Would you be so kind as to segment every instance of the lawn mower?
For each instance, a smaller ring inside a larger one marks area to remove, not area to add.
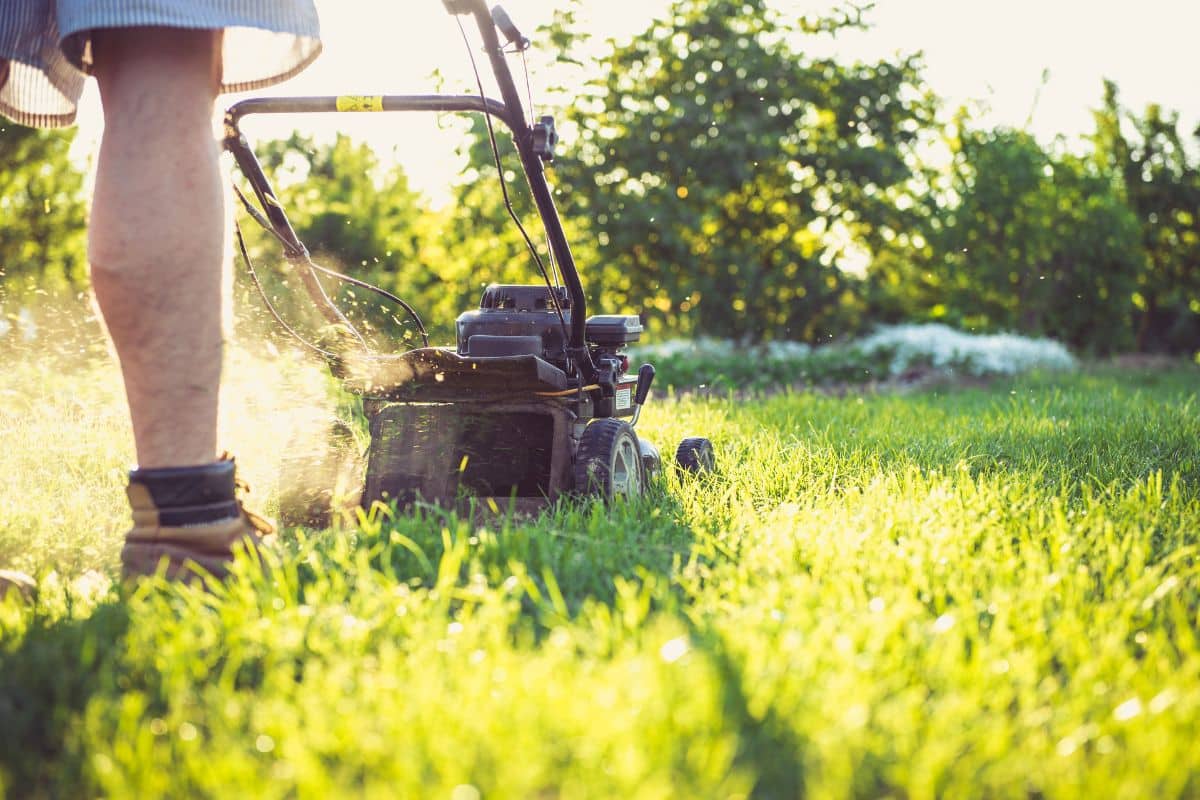
[[[654,366],[645,363],[632,375],[625,351],[644,331],[637,315],[587,315],[584,290],[543,170],[553,158],[557,137],[552,116],[528,121],[505,56],[531,46],[499,5],[489,11],[483,0],[442,0],[467,39],[462,16],[475,21],[502,98],[486,97],[472,56],[479,95],[399,95],[253,98],[236,103],[226,111],[224,142],[257,199],[257,205],[237,191],[248,213],[275,237],[326,324],[340,332],[338,348],[310,341],[285,322],[258,281],[238,230],[242,254],[264,300],[279,324],[325,358],[348,391],[361,396],[370,434],[361,503],[368,508],[376,502],[458,504],[470,497],[528,511],[568,494],[627,499],[641,494],[661,464],[658,450],[634,431],[655,375]],[[416,111],[483,114],[509,215],[522,234],[543,281],[535,285],[487,285],[478,307],[456,318],[456,347],[432,347],[418,314],[400,298],[380,288],[317,265],[298,237],[238,124],[251,114],[408,112]],[[374,292],[398,306],[415,321],[424,346],[397,354],[375,353],[322,286],[322,276]],[[508,127],[547,237],[553,279],[510,203],[492,120]],[[713,468],[713,447],[706,437],[688,437],[677,446],[674,463],[683,470],[701,471]]]

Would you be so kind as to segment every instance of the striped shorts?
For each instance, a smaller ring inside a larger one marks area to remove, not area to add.
[[[41,127],[62,127],[73,123],[85,79],[91,68],[90,33],[93,29],[143,26],[200,29],[224,29],[222,91],[241,91],[265,86],[289,78],[308,66],[320,54],[319,25],[313,0],[0,0],[0,113],[20,124]]]

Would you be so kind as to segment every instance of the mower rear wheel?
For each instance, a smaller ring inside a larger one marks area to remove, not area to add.
[[[675,458],[678,469],[695,474],[715,471],[715,455],[712,443],[709,439],[702,437],[689,437],[682,440],[677,449]]]
[[[641,495],[645,484],[638,438],[632,427],[622,419],[604,418],[594,421],[585,428],[580,440],[574,467],[575,489],[580,493],[602,497],[607,501],[617,498],[632,499]]]

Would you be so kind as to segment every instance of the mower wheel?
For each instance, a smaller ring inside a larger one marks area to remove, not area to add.
[[[682,440],[676,451],[675,461],[677,466],[680,470],[696,474],[715,471],[715,455],[712,443],[709,439],[702,437],[689,437]]]
[[[576,491],[582,494],[602,497],[607,501],[617,498],[634,499],[643,492],[644,480],[639,441],[634,429],[626,421],[615,418],[602,418],[594,421],[585,428],[580,440],[574,467],[574,479]]]
[[[661,471],[662,465],[660,453],[655,445],[642,437],[639,437],[639,445],[643,469],[643,476],[647,485],[651,482],[658,476]]]

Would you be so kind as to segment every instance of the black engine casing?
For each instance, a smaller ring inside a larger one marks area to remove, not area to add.
[[[478,357],[533,354],[557,365],[565,364],[567,343],[563,322],[569,331],[571,319],[570,301],[564,288],[558,291],[558,301],[564,317],[560,319],[547,287],[540,285],[509,285],[491,284],[484,290],[479,309],[460,314],[456,321],[457,351],[460,355]]]
[[[479,309],[460,314],[456,322],[458,355],[469,357],[485,357],[535,355],[559,367],[564,367],[572,312],[567,291],[560,287],[557,291],[562,320],[551,299],[550,290],[545,285],[509,285],[491,284],[484,290]],[[639,340],[643,329],[638,317],[634,315],[596,315],[586,321],[585,335],[587,343],[598,352],[614,353]]]

